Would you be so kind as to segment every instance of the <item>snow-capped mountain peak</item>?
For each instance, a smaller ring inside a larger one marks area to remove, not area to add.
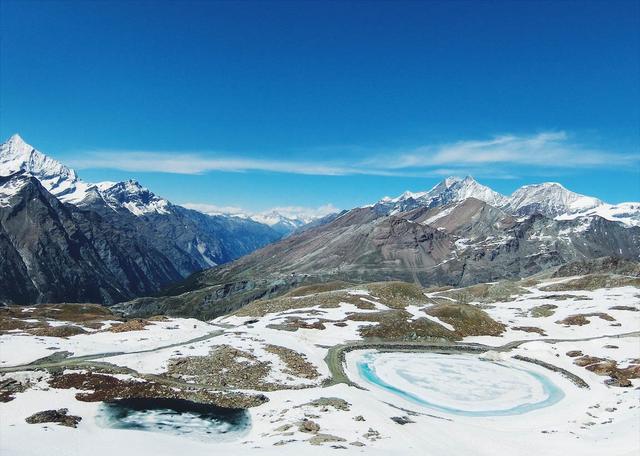
[[[291,215],[287,216],[275,210],[254,214],[250,216],[252,220],[269,226],[278,232],[285,234],[295,231],[298,228],[313,220],[314,219],[305,219],[301,217]]]
[[[512,212],[524,215],[531,214],[537,212],[554,217],[562,215],[578,213],[587,211],[604,204],[604,203],[596,198],[586,196],[570,191],[560,184],[555,182],[546,182],[544,183],[524,186],[516,190],[509,199],[507,207]]]
[[[459,202],[471,197],[478,199],[492,205],[497,206],[503,205],[506,201],[506,197],[479,183],[473,177],[469,176],[464,178],[452,176],[444,179],[429,190],[425,192],[413,192],[407,191],[395,198],[386,197],[379,201],[375,206],[391,214],[413,209],[419,207],[432,207],[445,205],[454,202]]]
[[[448,177],[427,193],[434,201],[438,201],[442,204],[447,204],[453,202],[461,201],[472,197],[498,207],[505,202],[506,198],[488,187],[478,183],[472,176],[467,176],[462,179],[458,177]]]
[[[0,175],[6,176],[20,171],[24,171],[36,177],[48,191],[64,201],[71,202],[78,202],[82,200],[89,185],[79,180],[74,170],[63,165],[58,161],[47,156],[25,142],[18,134],[14,134],[9,140],[0,146]]]
[[[37,178],[48,191],[64,202],[80,206],[89,204],[97,198],[103,198],[112,208],[123,207],[136,215],[142,215],[154,212],[161,214],[167,213],[170,205],[168,201],[158,197],[135,181],[131,180],[122,182],[104,182],[97,184],[93,184],[82,181],[73,170],[39,151],[24,141],[18,134],[14,134],[9,140],[0,146],[0,176],[6,176],[23,171]]]
[[[106,202],[113,207],[124,207],[132,213],[139,216],[152,213],[165,214],[169,213],[170,202],[157,196],[134,179],[120,182],[103,182],[96,185]]]

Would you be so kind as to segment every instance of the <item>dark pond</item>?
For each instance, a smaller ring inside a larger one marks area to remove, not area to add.
[[[152,398],[125,399],[104,403],[99,410],[97,417],[98,424],[105,427],[134,430],[161,432],[185,436],[201,440],[227,441],[236,439],[247,433],[251,425],[250,415],[246,410],[225,408],[178,399]]]

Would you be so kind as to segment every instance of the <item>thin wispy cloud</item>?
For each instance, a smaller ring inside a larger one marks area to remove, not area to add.
[[[443,144],[427,145],[405,150],[376,151],[368,154],[362,147],[355,148],[350,159],[326,161],[260,159],[238,156],[234,154],[142,151],[96,151],[83,154],[81,159],[71,160],[71,165],[79,169],[115,169],[133,172],[153,172],[183,174],[201,174],[214,171],[231,172],[249,172],[253,171],[326,176],[357,175],[369,175],[423,177],[435,177],[454,174],[470,174],[481,177],[511,178],[523,167],[530,169],[555,169],[636,166],[640,164],[640,154],[617,153],[587,146],[573,140],[565,131],[539,133],[531,135],[501,135],[482,140],[467,140]]]
[[[488,140],[461,141],[437,146],[425,146],[400,155],[397,161],[388,166],[400,169],[412,167],[449,166],[510,165],[520,165],[544,167],[577,167],[616,166],[640,162],[640,154],[619,154],[600,150],[572,142],[566,132],[545,132],[528,136],[506,135],[496,136]],[[385,158],[378,158],[379,162],[383,162]]]
[[[129,151],[97,151],[83,154],[83,158],[68,160],[72,166],[79,169],[115,169],[134,172],[155,172],[181,174],[200,174],[213,171],[237,172],[260,171],[315,175],[337,175],[348,174],[349,170],[345,167],[322,163],[270,160],[225,156],[208,157],[204,154],[171,152]]]

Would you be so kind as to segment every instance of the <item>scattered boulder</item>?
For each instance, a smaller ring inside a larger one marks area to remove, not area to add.
[[[64,426],[76,428],[79,423],[82,419],[80,416],[68,415],[68,409],[64,408],[56,410],[47,410],[36,413],[26,418],[25,421],[30,424],[51,423],[57,423]]]
[[[321,407],[326,407],[331,406],[337,410],[344,411],[350,411],[350,403],[343,399],[335,397],[322,397],[320,398],[299,406],[298,407],[306,406]]]
[[[320,425],[315,422],[311,420],[307,419],[304,419],[299,425],[299,430],[300,432],[311,433],[317,433],[320,429]]]
[[[307,441],[313,445],[321,445],[325,443],[334,442],[345,442],[346,440],[344,438],[328,434],[316,434]]]
[[[377,440],[381,438],[380,433],[372,428],[369,428],[367,432],[363,434],[363,438],[364,437],[372,441],[373,441]]]
[[[403,425],[411,423],[416,423],[407,416],[397,416],[395,417],[391,417],[391,420],[397,423],[398,424]]]
[[[566,356],[571,357],[576,357],[583,356],[583,352],[579,350],[573,350],[566,352]]]

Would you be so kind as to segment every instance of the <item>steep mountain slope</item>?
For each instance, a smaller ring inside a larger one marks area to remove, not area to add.
[[[197,273],[178,286],[172,287],[164,298],[144,299],[122,304],[119,308],[129,313],[144,315],[148,313],[162,312],[210,317],[223,314],[257,298],[275,296],[299,284],[335,281],[360,282],[398,280],[417,283],[423,286],[440,285],[465,285],[526,276],[572,261],[611,255],[634,259],[640,255],[640,228],[627,226],[598,217],[583,217],[570,220],[557,220],[538,214],[519,218],[474,197],[435,208],[419,208],[386,216],[386,209],[376,206],[354,209],[326,224],[294,235],[229,264]]]
[[[268,226],[251,220],[225,216],[210,216],[174,205],[133,181],[93,184],[82,182],[73,171],[29,146],[19,136],[15,135],[0,147],[0,175],[2,179],[0,190],[0,209],[3,215],[0,228],[0,245],[4,254],[0,274],[3,286],[0,292],[0,302],[14,303],[91,301],[108,304],[142,295],[148,295],[199,270],[233,260],[280,238],[280,234]],[[69,231],[81,236],[81,240],[69,237]],[[38,214],[38,219],[29,218]]]
[[[41,302],[80,302],[85,301],[111,303],[138,295],[153,293],[163,286],[180,279],[182,275],[167,258],[150,243],[125,231],[114,230],[108,222],[94,213],[82,211],[71,205],[65,205],[47,191],[36,178],[24,173],[18,173],[0,179],[0,189],[10,185],[15,191],[0,208],[0,234],[3,259],[0,263],[0,275],[3,279],[3,285],[0,289],[0,302],[11,302],[22,304]],[[186,254],[182,261],[188,261]]]

